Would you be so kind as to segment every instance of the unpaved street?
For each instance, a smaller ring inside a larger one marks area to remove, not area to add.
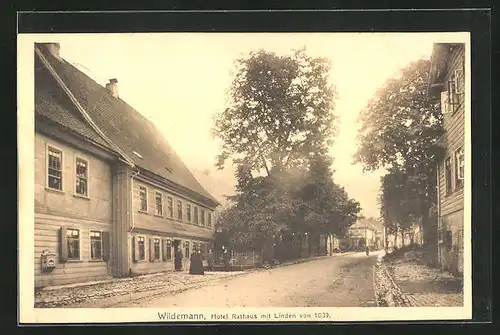
[[[124,307],[270,307],[365,307],[376,306],[373,285],[373,267],[376,261],[376,254],[367,256],[363,253],[345,255],[339,255],[288,266],[254,272],[235,278],[219,282],[215,285],[187,291],[174,295],[159,296],[153,299],[139,300]]]

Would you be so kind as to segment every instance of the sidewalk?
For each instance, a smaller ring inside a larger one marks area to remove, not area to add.
[[[261,267],[242,271],[220,272],[205,272],[204,276],[190,275],[186,272],[166,272],[127,278],[117,278],[96,282],[90,282],[48,287],[36,290],[35,295],[35,308],[52,308],[56,307],[69,308],[95,308],[118,307],[122,304],[129,304],[134,301],[145,299],[158,294],[176,294],[189,289],[197,288],[207,285],[212,285],[218,281],[239,276],[255,271],[267,271]],[[324,258],[329,257],[336,257],[335,256],[323,256],[306,258],[285,262],[272,268],[276,268]],[[340,255],[346,255],[350,253],[345,253]]]
[[[120,303],[130,302],[136,300],[145,299],[155,295],[168,293],[173,294],[181,292],[188,289],[195,288],[215,282],[223,279],[235,277],[244,274],[244,272],[238,272],[207,272],[202,276],[193,275],[183,272],[169,272],[139,276],[131,278],[116,279],[99,282],[85,283],[61,286],[57,287],[49,287],[36,291],[35,296],[35,308],[55,307],[70,308],[95,308],[118,307]]]
[[[388,255],[385,259],[385,263],[388,273],[403,295],[405,300],[410,307],[454,307],[463,306],[463,283],[462,279],[456,277],[451,274],[429,266],[424,263],[419,253],[411,252],[408,252],[397,255]]]

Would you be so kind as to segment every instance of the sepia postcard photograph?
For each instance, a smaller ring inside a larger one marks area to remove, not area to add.
[[[18,39],[19,201],[19,292],[21,321],[32,323],[127,322],[273,322],[468,319],[472,316],[471,256],[470,33],[171,33],[19,34]]]

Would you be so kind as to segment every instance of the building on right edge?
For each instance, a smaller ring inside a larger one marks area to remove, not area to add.
[[[430,96],[440,97],[443,120],[444,133],[436,144],[444,149],[443,154],[438,163],[437,176],[438,254],[438,261],[442,269],[459,274],[463,273],[464,227],[464,148],[465,116],[464,112],[465,102],[465,44],[445,43],[437,43],[433,45],[428,92]]]

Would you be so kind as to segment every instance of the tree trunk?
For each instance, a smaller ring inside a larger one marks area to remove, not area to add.
[[[308,234],[307,237],[308,254],[308,257],[312,256],[311,255],[311,247],[310,234]]]
[[[324,241],[325,247],[325,255],[328,255],[329,254],[328,245],[329,236],[326,232],[325,234],[325,243]]]

